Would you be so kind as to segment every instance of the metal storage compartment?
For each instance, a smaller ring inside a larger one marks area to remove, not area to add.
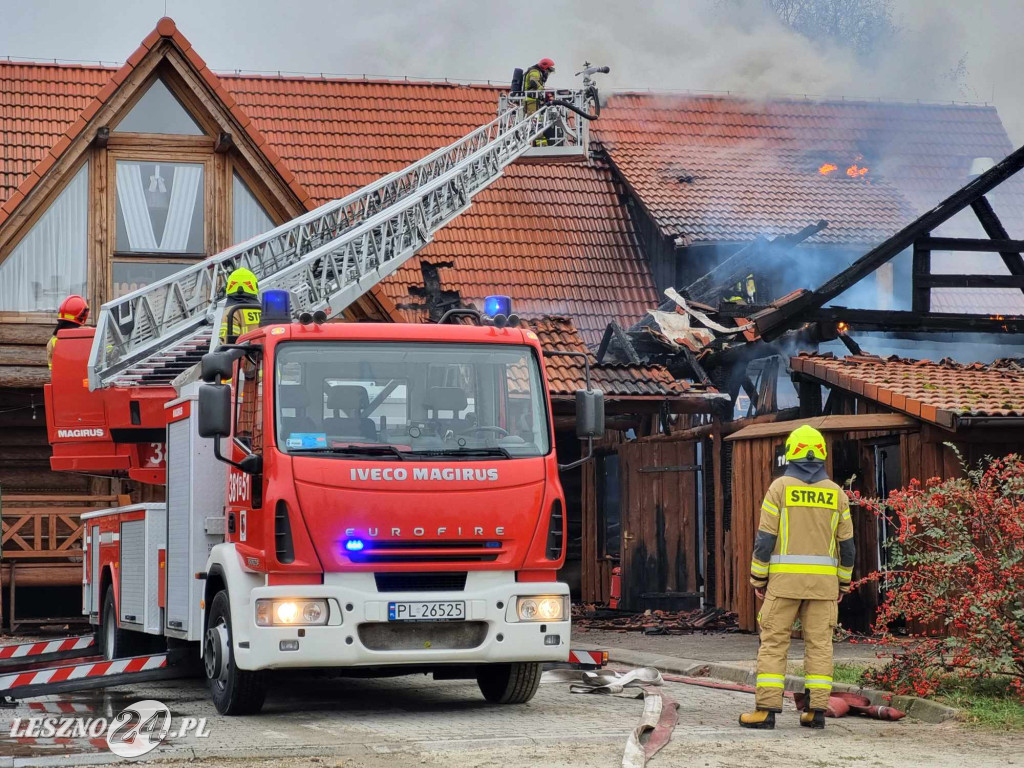
[[[223,542],[223,525],[207,525],[207,517],[222,522],[224,514],[223,502],[226,479],[226,465],[214,458],[212,440],[199,437],[196,402],[199,383],[194,381],[182,389],[182,397],[167,404],[173,416],[185,404],[185,417],[169,423],[167,433],[167,502],[166,603],[164,631],[168,636],[189,640],[200,640],[202,635],[200,602],[202,595],[202,582],[195,580],[195,573],[205,570],[209,552],[214,545]],[[207,528],[220,533],[207,534]]]
[[[117,543],[118,559],[114,575],[117,580],[119,623],[126,628],[151,634],[162,634],[161,610],[159,604],[159,584],[162,577],[159,561],[159,551],[165,547],[166,537],[165,504],[145,503],[85,513],[81,516],[86,529],[84,539],[87,544],[82,563],[89,563],[88,571],[83,567],[83,611],[98,624],[104,595],[100,594],[101,545]]]

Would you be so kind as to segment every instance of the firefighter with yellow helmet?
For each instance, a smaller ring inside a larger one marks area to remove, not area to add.
[[[852,520],[848,500],[840,486],[830,480],[825,470],[826,446],[822,434],[806,424],[791,432],[786,442],[786,473],[771,484],[763,501],[751,565],[751,582],[763,604],[758,615],[761,642],[757,661],[756,710],[739,717],[742,727],[769,729],[775,726],[775,713],[782,711],[786,666],[792,626],[799,617],[805,646],[805,710],[800,717],[800,725],[812,728],[824,728],[824,716],[832,686],[833,662],[832,634],[838,618],[838,601],[850,588],[855,555]]]
[[[225,341],[227,333],[228,314],[234,305],[254,305],[258,299],[258,280],[256,276],[251,270],[244,268],[237,268],[230,273],[226,286],[227,299],[224,318],[220,330],[220,341]],[[259,326],[261,314],[260,308],[251,307],[235,311],[232,320],[232,334],[237,337]]]

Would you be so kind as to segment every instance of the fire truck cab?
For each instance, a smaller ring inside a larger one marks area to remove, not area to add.
[[[97,625],[107,656],[128,655],[146,634],[196,644],[217,710],[226,715],[259,711],[268,688],[291,668],[358,669],[358,674],[428,672],[441,679],[475,678],[487,700],[502,704],[527,702],[536,692],[542,663],[567,660],[570,636],[569,589],[556,575],[564,560],[566,527],[542,349],[536,333],[501,321],[482,324],[399,324],[292,322],[284,292],[266,291],[261,327],[207,354],[164,404],[167,502],[90,513],[86,517],[85,611]],[[604,433],[603,397],[590,387],[577,393],[578,436],[591,439]]]

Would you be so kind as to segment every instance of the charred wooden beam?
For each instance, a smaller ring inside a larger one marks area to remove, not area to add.
[[[857,342],[851,338],[846,332],[840,333],[838,337],[850,353],[850,354],[858,356],[862,355],[863,351]]]
[[[1019,288],[1024,289],[1024,275],[933,274],[928,274],[917,278],[923,286],[931,288]]]
[[[798,386],[799,408],[799,418],[819,417],[822,413],[822,395],[820,382],[805,376],[794,376],[794,380]]]
[[[915,244],[927,250],[938,251],[991,252],[995,253],[1002,252],[1018,253],[1024,250],[1024,240],[994,238],[990,239],[978,238],[926,237],[918,238]]]
[[[930,232],[973,203],[1024,167],[1024,145],[984,173],[948,197],[932,209],[874,248],[814,291],[782,306],[759,314],[754,318],[759,332],[765,338],[775,338],[797,323],[807,321],[806,313],[817,310],[912,245],[917,238]],[[1004,232],[998,239],[1008,239]]]
[[[1010,239],[1008,233],[986,197],[981,195],[971,203],[972,208],[986,233],[990,238],[1002,240]],[[1011,248],[1007,250],[1000,251],[1000,255],[1011,275],[1024,275],[1024,260],[1021,256],[1020,249]]]
[[[642,362],[639,355],[634,347],[633,342],[617,322],[612,321],[607,326],[597,352],[597,361],[602,363],[613,340],[621,350],[626,362],[637,364]]]
[[[927,313],[921,314],[911,311],[851,309],[840,307],[829,307],[812,312],[810,318],[826,324],[845,322],[854,330],[892,332],[908,331],[917,333],[929,331],[942,332],[967,332],[1001,334],[1024,333],[1024,316],[973,315],[946,313]]]
[[[930,287],[923,280],[931,274],[931,248],[924,244],[931,238],[925,237],[916,240],[914,244],[912,270],[912,308],[914,312],[925,313],[930,311]]]

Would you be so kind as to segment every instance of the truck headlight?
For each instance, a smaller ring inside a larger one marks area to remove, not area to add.
[[[256,603],[256,625],[261,626],[280,626],[323,625],[327,624],[329,612],[326,600],[292,600],[258,599]]]
[[[517,598],[516,611],[518,621],[533,622],[562,621],[567,616],[566,605],[566,598],[562,596],[531,596]]]

